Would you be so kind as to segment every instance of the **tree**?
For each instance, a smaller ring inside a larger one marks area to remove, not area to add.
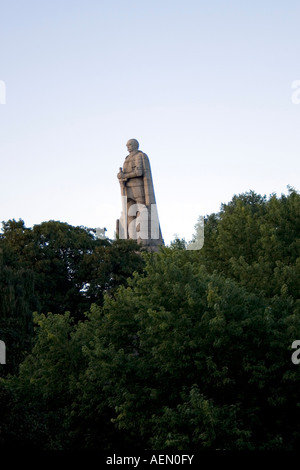
[[[283,195],[279,198],[273,195],[268,199],[252,192],[234,196],[230,204],[223,204],[220,213],[208,216],[205,221],[205,239],[204,246],[198,255],[199,261],[204,264],[210,272],[216,271],[234,279],[251,291],[263,294],[267,297],[280,295],[282,287],[295,298],[299,298],[299,289],[296,285],[299,278],[300,238],[300,196],[294,189],[289,189],[288,196]]]
[[[143,274],[135,274],[128,287],[121,286],[113,297],[106,294],[103,306],[93,306],[85,321],[73,324],[69,315],[37,316],[37,341],[32,352],[22,364],[19,377],[5,383],[9,391],[13,391],[16,403],[28,404],[29,411],[39,418],[38,429],[46,429],[48,440],[40,444],[46,448],[117,449],[181,450],[204,449],[296,449],[300,438],[298,385],[300,372],[291,361],[291,345],[300,327],[300,304],[279,296],[272,298],[269,302],[222,276],[208,273],[204,267],[188,259],[192,253],[165,247],[159,254],[146,255],[147,263]],[[27,417],[25,423],[34,422]],[[31,429],[29,435],[36,436]]]
[[[142,270],[144,262],[139,252],[140,248],[134,241],[120,240],[116,241],[97,239],[90,229],[82,227],[74,227],[66,223],[54,221],[44,222],[31,228],[26,228],[23,220],[3,222],[3,231],[0,237],[0,340],[5,341],[7,349],[8,366],[1,371],[15,373],[20,362],[30,350],[33,337],[32,311],[48,314],[48,312],[64,314],[67,310],[75,321],[85,318],[84,313],[89,310],[92,302],[102,306],[104,293],[112,295],[118,286],[127,284],[127,279],[133,272]]]
[[[38,273],[44,273],[49,265],[72,275],[66,280],[73,282],[81,303],[79,311],[84,311],[82,306],[94,301],[89,313],[80,317],[71,313],[35,314],[36,333],[34,346],[21,365],[19,375],[0,381],[0,394],[9,401],[10,413],[5,413],[1,425],[2,439],[17,447],[22,445],[22,437],[25,432],[27,446],[46,449],[141,450],[244,449],[257,450],[296,449],[300,441],[299,367],[291,362],[292,344],[300,332],[299,261],[300,195],[291,189],[289,195],[278,198],[274,195],[267,199],[252,192],[237,196],[218,213],[205,218],[205,245],[200,251],[188,251],[180,240],[156,253],[139,253],[136,245],[123,241],[92,244],[92,249],[79,254],[78,261],[72,265],[71,251],[61,258],[51,255],[56,248],[52,241]],[[0,244],[8,262],[3,268],[10,269],[14,287],[21,285],[25,305],[29,300],[30,289],[23,287],[17,269],[31,269],[25,254],[31,245],[32,232],[20,224],[9,230],[7,244]]]
[[[9,373],[15,373],[19,364],[24,358],[26,354],[30,349],[33,332],[32,323],[32,310],[35,304],[34,289],[34,279],[31,271],[21,267],[15,268],[7,266],[4,262],[4,253],[0,248],[0,339],[6,344],[6,352],[7,362],[5,366],[0,368],[0,375],[5,375]]]

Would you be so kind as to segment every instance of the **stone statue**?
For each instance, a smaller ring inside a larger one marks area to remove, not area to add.
[[[135,139],[130,139],[127,143],[127,147],[129,154],[125,159],[125,161],[117,176],[121,187],[122,205],[122,213],[121,217],[117,222],[117,237],[125,239],[136,239],[138,243],[143,245],[152,251],[158,251],[158,246],[164,244],[159,223],[153,184],[150,163],[147,155],[139,150],[139,142]]]

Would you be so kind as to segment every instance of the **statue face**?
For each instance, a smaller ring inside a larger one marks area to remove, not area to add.
[[[133,151],[138,149],[139,146],[137,141],[134,139],[132,139],[128,141],[126,145],[129,152],[129,153]]]

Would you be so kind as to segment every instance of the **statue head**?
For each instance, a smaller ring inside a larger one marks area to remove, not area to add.
[[[133,151],[138,149],[139,147],[139,142],[135,139],[130,139],[127,143],[126,145],[129,152],[129,153]]]

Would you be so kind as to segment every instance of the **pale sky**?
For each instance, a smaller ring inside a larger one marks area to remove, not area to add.
[[[176,235],[191,240],[198,216],[219,211],[221,203],[229,202],[234,195],[253,190],[263,195],[287,193],[287,184],[299,190],[300,157],[300,105],[292,102],[293,82],[300,79],[300,4],[298,0],[209,1],[195,0],[16,0],[0,1],[0,80],[6,84],[5,104],[0,104],[0,156],[1,162],[0,221],[21,218],[28,227],[49,220],[58,220],[74,225],[108,228],[107,235],[113,239],[116,221],[121,211],[120,189],[116,175],[127,154],[126,141],[135,137],[150,159],[161,228],[166,244]]]

